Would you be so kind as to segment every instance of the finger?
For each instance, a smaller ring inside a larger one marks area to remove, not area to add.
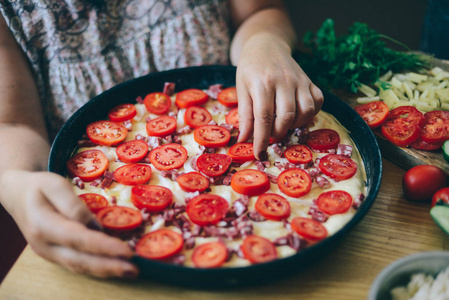
[[[316,115],[321,109],[324,102],[324,97],[322,92],[315,84],[311,84],[310,88],[310,92],[314,100],[315,106],[315,110],[314,115]]]
[[[271,135],[274,137],[279,138],[285,137],[287,133],[288,129],[290,129],[294,122],[296,117],[296,110],[295,89],[286,87],[284,88],[279,88],[276,92],[276,117],[274,121],[274,124]]]
[[[259,89],[255,92],[255,96],[257,100],[253,108],[254,110],[254,152],[257,159],[262,160],[267,160],[267,154],[266,150],[268,145],[272,130],[274,119],[274,105],[275,101],[274,97],[274,93],[272,90],[268,91],[264,89]]]
[[[315,114],[316,109],[314,100],[311,93],[309,86],[301,86],[297,91],[297,114],[294,122],[292,128],[296,128],[301,127],[307,123]]]
[[[239,85],[237,85],[238,99],[238,105],[239,127],[239,133],[237,142],[245,142],[252,136],[253,132],[254,117],[253,116],[253,102],[246,88]]]

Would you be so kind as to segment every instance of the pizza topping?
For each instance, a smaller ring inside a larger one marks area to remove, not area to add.
[[[238,193],[250,196],[260,195],[269,190],[270,187],[270,183],[266,174],[260,171],[251,169],[247,169],[245,170],[241,170],[235,173],[232,178],[231,182],[231,186],[234,191]]]
[[[340,139],[339,134],[335,130],[329,129],[320,129],[309,132],[306,141],[307,146],[314,150],[326,150],[335,149],[339,143]]]
[[[317,184],[322,188],[324,189],[328,189],[331,185],[330,183],[325,177],[321,176],[317,176],[315,180],[316,180]]]
[[[169,95],[167,96],[172,96],[174,94],[175,88],[175,83],[171,82],[165,82],[164,84],[163,93]]]
[[[180,234],[168,229],[161,229],[148,233],[137,243],[136,248],[136,253],[141,256],[152,259],[165,259],[176,254],[182,250],[183,244],[183,240]]]
[[[101,180],[100,187],[103,189],[108,189],[112,183],[115,179],[114,174],[115,173],[106,171],[103,175],[103,179]]]
[[[347,156],[343,155],[329,154],[323,157],[322,157],[319,163],[319,168],[322,173],[332,178],[337,181],[346,180],[354,176],[357,170],[357,165],[352,159]]]
[[[327,237],[328,233],[325,227],[319,222],[315,221],[311,219],[300,217],[295,217],[291,223],[292,229],[301,236],[307,240],[315,242],[323,239]]]
[[[305,195],[311,190],[312,180],[309,174],[305,171],[301,169],[297,168],[291,168],[293,169],[284,170],[278,177],[278,184],[281,191],[285,194],[292,197],[300,197]]]
[[[227,170],[232,162],[232,158],[230,156],[223,154],[207,154],[207,153],[198,157],[196,163],[198,167],[198,170],[208,176],[217,177],[224,174]]]
[[[217,100],[223,105],[227,107],[232,107],[237,106],[238,102],[237,93],[236,87],[230,87],[221,91],[217,96]]]
[[[190,219],[196,224],[202,226],[215,224],[224,218],[228,210],[229,205],[227,201],[223,198],[217,195],[209,194],[202,194],[195,197],[188,202],[186,209],[186,211]]]
[[[127,135],[128,131],[123,125],[110,121],[97,121],[92,123],[87,126],[86,131],[88,136],[91,141],[97,144],[107,146],[111,146],[116,145],[124,141]]]
[[[159,170],[166,170],[177,169],[183,166],[187,158],[187,151],[182,145],[171,143],[173,144],[166,144],[158,147],[150,152],[149,158],[154,167]]]
[[[173,134],[176,130],[176,119],[166,116],[162,116],[151,120],[147,123],[146,128],[147,133],[149,136],[158,137],[165,137],[165,136]]]
[[[336,154],[341,155],[345,155],[351,157],[353,149],[354,148],[350,145],[339,144],[337,148]]]
[[[354,200],[352,206],[355,209],[359,209],[365,198],[365,195],[362,193],[360,193]]]
[[[100,210],[97,215],[97,218],[105,229],[110,230],[115,232],[124,231],[129,231],[133,230],[137,228],[141,225],[143,220],[140,211],[132,208],[120,206],[109,206]]]
[[[70,177],[78,177],[85,182],[89,182],[94,180],[102,176],[107,169],[109,165],[107,157],[99,150],[87,150],[77,154],[69,159],[66,164],[68,173]]]
[[[338,214],[346,212],[352,205],[352,198],[350,194],[344,191],[340,190],[335,190],[331,191],[325,192],[318,197],[316,203],[319,209],[324,212],[330,215]]]
[[[208,125],[212,120],[212,117],[208,110],[202,107],[195,106],[191,106],[185,111],[184,118],[185,123],[192,128],[196,128],[200,126]]]
[[[222,147],[227,145],[231,137],[230,132],[222,127],[215,125],[207,125],[198,127],[194,131],[194,138],[197,143],[206,147],[215,148]]]
[[[267,262],[273,260],[277,258],[277,253],[275,245],[267,239],[260,236],[252,235],[245,238],[242,244],[241,249],[246,259],[247,259],[252,263],[258,263]]]
[[[143,164],[128,164],[122,166],[118,168],[114,171],[114,177],[117,182],[126,185],[139,185],[147,183],[150,179],[151,175],[151,167],[147,165]]]
[[[198,89],[188,89],[177,93],[175,103],[176,101],[176,105],[180,108],[186,108],[192,106],[200,106],[204,104],[208,101],[209,96],[205,93],[202,91]]]
[[[72,180],[72,184],[76,185],[78,188],[83,189],[84,189],[85,186],[83,181],[78,177],[74,177]]]
[[[189,126],[187,125],[183,127],[178,130],[177,133],[180,135],[188,134],[192,132],[194,130]]]
[[[127,121],[135,117],[137,113],[136,107],[132,104],[121,104],[111,109],[108,114],[109,119],[114,122],[122,122]]]
[[[206,93],[212,98],[215,99],[217,99],[218,94],[221,92],[223,85],[221,84],[213,84],[215,85],[210,85]]]

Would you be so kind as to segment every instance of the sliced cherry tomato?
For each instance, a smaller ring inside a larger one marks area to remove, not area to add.
[[[158,229],[160,230],[153,231],[144,235],[136,245],[136,251],[137,255],[145,258],[154,259],[165,259],[170,257],[180,252],[183,246],[183,240],[182,235],[178,233],[168,229]]]
[[[156,93],[151,93],[147,95],[144,99],[144,104],[146,108],[150,113],[158,115],[162,115],[166,114],[169,110],[171,106],[171,101],[170,96],[164,93],[158,92],[154,92]]]
[[[210,154],[206,153],[199,156],[196,162],[199,171],[210,177],[217,177],[225,173],[229,167],[232,161],[231,157],[225,154],[221,154],[215,153]]]
[[[447,174],[440,168],[436,166],[430,165],[419,165],[410,169],[404,174],[402,183],[405,196],[407,199],[415,201],[429,201],[435,193],[440,189],[446,186],[447,180]]]
[[[285,137],[276,138],[274,137],[270,137],[269,142],[270,146],[272,144],[276,144],[280,143],[284,141]]]
[[[161,186],[153,185],[141,185],[139,186],[134,186],[131,191],[131,201],[137,208],[141,210],[145,208],[150,212],[159,212],[163,210],[170,205],[173,201],[173,195],[171,191],[167,188]]]
[[[232,177],[231,182],[231,186],[234,191],[238,193],[246,195],[251,196],[259,195],[264,193],[270,189],[270,183],[266,174],[260,171],[252,169],[241,170],[236,172]]]
[[[329,154],[323,157],[322,157],[319,163],[319,168],[322,173],[332,178],[337,181],[340,181],[348,179],[354,176],[357,170],[357,164],[349,157],[345,155]]]
[[[433,207],[436,205],[444,205],[449,206],[449,187],[445,187],[445,188],[440,189],[434,194],[432,198],[431,207]]]
[[[263,237],[254,235],[250,235],[245,238],[241,246],[241,249],[246,259],[253,263],[262,263],[270,261],[277,259],[277,251],[275,246],[272,242],[267,239]]]
[[[321,193],[319,197],[317,198],[316,203],[319,209],[325,213],[331,215],[343,213],[349,210],[352,204],[352,198],[350,194],[344,191],[340,190],[333,190],[327,192]]]
[[[444,143],[444,141],[449,140],[449,111],[431,111],[424,114],[425,123],[422,129],[421,137],[425,142],[432,143]]]
[[[108,114],[109,119],[114,122],[123,122],[132,119],[137,113],[136,107],[132,104],[121,104],[111,109]]]
[[[327,237],[328,233],[326,228],[319,222],[312,219],[301,217],[295,217],[291,222],[291,228],[298,234],[307,240],[314,241],[318,241],[323,239]]]
[[[82,194],[78,195],[79,198],[83,200],[86,205],[87,205],[91,212],[96,214],[97,213],[103,208],[107,207],[109,204],[106,198],[103,196],[99,194],[95,193],[85,193],[87,194]]]
[[[381,130],[386,139],[396,146],[405,147],[419,138],[420,134],[420,128],[424,122],[424,117],[422,113],[412,106],[402,106],[391,110],[388,117],[385,121],[381,126]]]
[[[152,171],[150,166],[145,164],[129,164],[121,166],[114,171],[114,177],[117,182],[126,185],[139,185],[147,183],[150,179]]]
[[[388,116],[389,112],[389,107],[382,101],[375,101],[356,106],[354,110],[363,118],[370,128],[376,128],[380,126],[384,122]]]
[[[326,129],[320,129],[309,132],[306,142],[307,146],[315,150],[327,150],[336,148],[340,142],[340,138],[338,133],[334,130],[324,128]]]
[[[207,125],[198,127],[194,131],[194,138],[197,143],[206,147],[213,148],[223,147],[227,145],[230,139],[231,135],[229,131],[224,128],[220,126],[214,125]]]
[[[238,163],[242,164],[248,161],[252,161],[255,160],[253,145],[252,143],[237,143],[230,147],[228,154],[232,159],[232,161]]]
[[[280,190],[285,194],[291,197],[300,197],[306,195],[311,190],[312,180],[310,176],[307,172],[302,169],[298,168],[294,168],[285,170],[279,174],[277,182]]]
[[[121,144],[117,147],[116,152],[119,159],[124,162],[129,163],[136,163],[143,159],[147,154],[148,152],[148,144],[140,140],[133,140]]]
[[[139,210],[127,207],[119,206],[109,206],[102,209],[97,213],[97,218],[105,229],[116,231],[128,231],[133,230],[137,228],[142,224],[143,220],[142,216]]]
[[[221,266],[226,260],[228,256],[228,252],[226,246],[221,242],[209,242],[196,247],[194,251],[191,258],[194,264],[198,268],[215,268]]]
[[[182,175],[177,178],[177,181],[180,186],[184,191],[189,192],[193,192],[197,191],[202,192],[206,190],[209,186],[209,181],[206,177],[201,174],[197,172],[191,172]]]
[[[218,94],[217,99],[221,104],[228,107],[232,107],[237,106],[238,102],[237,93],[236,87],[231,87],[223,90]]]
[[[86,131],[89,138],[92,142],[100,145],[111,146],[116,145],[124,141],[127,135],[128,131],[125,126],[111,121],[104,120],[102,121],[97,121],[92,123],[87,126]]]
[[[188,151],[181,145],[173,143],[168,144],[162,145],[152,150],[149,155],[149,158],[154,167],[159,170],[167,170],[176,169],[182,167],[187,158]]]
[[[200,106],[204,104],[208,101],[209,97],[207,94],[202,91],[198,89],[189,89],[179,92],[176,96],[176,105],[180,108],[186,108],[192,106]]]
[[[443,146],[444,142],[430,143],[424,141],[420,138],[419,138],[413,142],[409,145],[410,147],[419,150],[430,151],[439,149]]]
[[[192,222],[200,226],[211,225],[215,224],[222,220],[226,216],[229,206],[228,202],[223,198],[217,195],[211,194],[201,194],[191,199],[187,204],[186,208],[186,212]]]
[[[239,129],[239,127],[238,109],[239,108],[234,108],[230,110],[226,116],[225,121],[226,119],[226,123],[235,126],[233,127]]]
[[[185,123],[191,127],[191,128],[195,128],[209,124],[212,121],[212,117],[208,110],[202,107],[195,106],[191,106],[185,111],[184,118]]]
[[[263,216],[268,219],[276,221],[280,221],[289,217],[290,215],[290,205],[288,201],[283,197],[279,195],[271,193],[265,193],[267,194],[260,195],[255,205],[255,209]]]
[[[75,155],[68,160],[66,164],[68,173],[71,178],[78,177],[83,181],[89,182],[94,180],[102,176],[107,169],[109,165],[107,157],[99,150],[86,150]]]
[[[172,134],[175,132],[177,123],[176,119],[168,116],[162,116],[151,120],[147,123],[146,128],[147,133],[149,136],[164,137]]]
[[[296,164],[307,164],[311,162],[313,158],[313,155],[311,151],[306,145],[299,144],[297,145],[292,145],[287,148],[284,152],[284,155],[287,160],[291,163]]]

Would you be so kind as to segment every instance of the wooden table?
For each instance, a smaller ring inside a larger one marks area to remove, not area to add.
[[[24,251],[9,273],[0,287],[0,299],[78,299],[109,299],[150,299],[154,300],[191,299],[197,300],[210,299],[218,300],[223,299],[260,299],[345,299],[366,299],[372,281],[383,268],[397,259],[413,253],[432,250],[449,250],[449,237],[434,223],[429,214],[429,203],[412,203],[404,199],[401,184],[401,180],[405,171],[383,159],[384,168],[381,188],[374,204],[366,216],[345,238],[336,249],[309,268],[289,278],[259,287],[255,287],[222,291],[210,291],[196,290],[164,285],[148,281],[99,280],[85,276],[73,274],[58,266],[44,260],[38,256],[28,247]]]

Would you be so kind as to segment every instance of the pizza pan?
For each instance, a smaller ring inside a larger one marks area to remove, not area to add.
[[[323,110],[332,114],[349,130],[351,136],[359,150],[366,169],[367,181],[367,192],[365,200],[352,219],[340,230],[330,237],[291,256],[266,263],[244,267],[209,269],[199,269],[167,264],[142,258],[137,256],[132,259],[139,267],[143,278],[170,284],[204,288],[224,288],[262,284],[275,278],[281,278],[302,270],[327,253],[363,218],[373,203],[378,192],[381,180],[382,168],[381,154],[373,133],[360,116],[348,105],[329,92],[324,91],[324,100]],[[94,121],[107,118],[107,112],[113,107],[120,104],[134,102],[138,96],[144,97],[148,93],[162,90],[165,82],[175,82],[177,91],[192,88],[207,89],[210,85],[220,83],[226,86],[234,86],[236,69],[230,66],[201,66],[173,70],[150,74],[120,84],[108,90],[97,96],[76,111],[60,130],[53,143],[49,159],[48,170],[65,176],[66,172],[65,163],[76,149],[77,142],[83,135],[88,124]]]

